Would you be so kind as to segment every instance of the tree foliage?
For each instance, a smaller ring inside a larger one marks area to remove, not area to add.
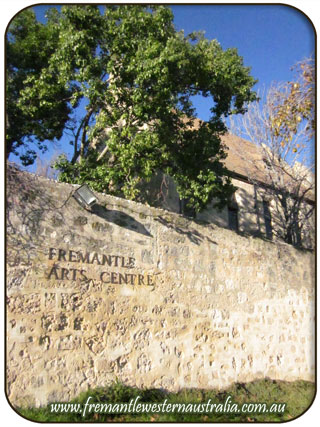
[[[222,162],[226,155],[219,138],[226,130],[221,117],[234,113],[244,113],[245,104],[255,99],[255,94],[252,90],[255,81],[235,49],[223,50],[216,40],[209,41],[200,33],[185,34],[175,31],[171,9],[163,6],[124,5],[120,6],[108,5],[102,15],[98,6],[69,6],[61,7],[61,12],[55,15],[57,32],[52,51],[46,55],[47,65],[41,65],[41,70],[27,75],[19,92],[18,108],[26,116],[37,117],[42,114],[49,121],[54,110],[59,107],[68,114],[68,120],[60,120],[60,124],[72,134],[73,155],[71,159],[61,158],[58,164],[61,180],[76,183],[88,182],[94,189],[134,199],[138,199],[140,182],[149,180],[158,169],[169,175],[175,180],[180,197],[185,198],[198,210],[202,209],[215,197],[221,207],[233,191],[229,176]],[[194,126],[195,110],[192,104],[192,97],[198,95],[209,97],[213,100],[210,120],[198,127]],[[80,118],[78,104],[85,105],[84,112]],[[58,89],[65,91],[64,96],[57,96]],[[49,20],[45,30],[50,31],[51,25]],[[11,44],[15,46],[19,42],[16,37]],[[40,140],[42,136],[34,131],[34,135]]]
[[[249,107],[247,114],[232,119],[230,128],[233,133],[254,143],[258,149],[258,154],[255,158],[249,159],[245,157],[241,143],[237,152],[247,163],[247,174],[251,182],[255,183],[260,190],[262,198],[272,200],[275,214],[273,219],[277,223],[274,231],[288,243],[300,246],[303,234],[308,235],[314,229],[311,219],[314,209],[314,138],[315,124],[314,120],[315,100],[315,86],[314,63],[312,59],[307,59],[296,64],[293,68],[296,73],[292,81],[281,83],[275,83],[267,90],[266,94],[261,94],[261,100],[253,102]]]
[[[296,64],[293,68],[296,73],[296,77],[294,81],[290,81],[272,88],[272,95],[273,108],[271,120],[272,131],[275,137],[281,139],[281,147],[290,146],[290,151],[297,153],[302,144],[297,141],[297,136],[307,142],[313,138],[315,130],[315,122],[314,118],[315,106],[315,74],[314,61],[310,58]],[[292,145],[291,141],[296,141],[298,144]]]
[[[17,15],[10,25],[7,33],[6,42],[7,75],[6,84],[6,117],[7,125],[6,142],[7,156],[11,153],[19,155],[21,160],[24,165],[32,164],[36,157],[36,152],[33,147],[34,143],[42,152],[46,151],[46,140],[60,139],[69,117],[70,109],[67,100],[70,95],[69,91],[59,81],[57,73],[49,74],[45,72],[48,60],[55,50],[58,36],[58,29],[56,24],[57,14],[53,11],[49,14],[47,25],[43,25],[36,20],[34,12],[30,8]],[[37,92],[33,86],[33,82],[37,82]],[[24,152],[19,151],[23,145],[25,148]]]

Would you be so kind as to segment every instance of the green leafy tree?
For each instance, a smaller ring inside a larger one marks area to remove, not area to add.
[[[24,165],[32,164],[36,157],[36,151],[32,146],[36,145],[43,153],[47,149],[46,140],[60,139],[63,133],[65,125],[69,118],[70,108],[67,101],[70,93],[59,80],[57,73],[49,75],[44,72],[49,59],[55,50],[58,37],[57,16],[54,9],[49,13],[47,25],[43,25],[36,20],[34,13],[31,9],[27,9],[16,16],[9,27],[6,38],[6,56],[7,62],[6,95],[6,145],[7,157],[12,153],[20,156],[20,159]],[[32,96],[28,96],[28,106],[20,104],[21,95],[23,91]],[[32,86],[37,80],[37,94]],[[45,93],[41,90],[45,82]],[[21,146],[26,149],[21,152]]]
[[[27,87],[20,92],[19,106],[26,115],[37,101],[39,107],[51,90],[50,77],[57,76],[57,82],[70,92],[68,106],[75,107],[81,102],[86,104],[84,113],[80,119],[78,113],[69,119],[68,128],[72,133],[73,156],[71,160],[62,157],[57,165],[60,171],[60,180],[77,183],[88,182],[94,189],[139,200],[139,184],[149,180],[158,169],[169,175],[175,180],[180,197],[186,199],[197,210],[201,210],[215,197],[219,206],[224,205],[233,191],[230,179],[222,161],[226,156],[220,137],[226,130],[221,118],[232,113],[244,113],[244,104],[255,99],[255,93],[251,90],[255,81],[234,48],[224,51],[216,40],[209,41],[200,33],[193,33],[187,36],[174,29],[172,12],[168,7],[135,5],[119,6],[107,6],[103,15],[97,6],[63,6],[56,25],[59,33],[57,44],[41,74],[27,79]],[[195,113],[191,98],[196,95],[210,97],[213,101],[210,120],[195,127]]]

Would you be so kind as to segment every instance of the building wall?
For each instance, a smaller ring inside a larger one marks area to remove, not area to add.
[[[287,380],[314,380],[314,254],[297,250],[287,245],[244,236],[213,224],[201,225],[180,215],[98,193],[98,204],[91,213],[80,207],[71,195],[75,187],[26,174],[10,169],[8,173],[7,198],[7,391],[10,402],[17,406],[43,405],[48,402],[68,400],[90,387],[105,386],[117,379],[129,385],[177,390],[185,387],[224,388],[237,381],[245,382],[264,377]]]
[[[254,189],[252,185],[233,178],[232,183],[237,189],[234,198],[234,203],[238,208],[238,217],[239,231],[248,233],[254,235],[258,233],[260,226],[260,231],[264,226],[262,214],[257,215],[257,211],[255,205]],[[212,203],[207,209],[202,212],[197,214],[196,218],[200,220],[215,224],[219,226],[229,228],[228,215],[228,208],[226,207],[220,212],[214,208]]]
[[[283,218],[283,210],[277,204],[278,201],[270,198],[270,192],[266,193],[261,187],[256,187],[252,184],[239,179],[232,178],[232,183],[236,188],[233,204],[237,208],[238,224],[238,231],[241,233],[271,239],[284,240],[285,229]],[[181,206],[179,197],[173,179],[160,173],[158,173],[149,183],[142,186],[142,200],[146,201],[153,206],[161,207],[172,212],[181,213]],[[214,206],[213,200],[204,211],[196,214],[195,219],[220,226],[226,228],[230,228],[227,206],[219,212]],[[315,218],[314,213],[307,222],[301,237],[303,247],[308,248],[314,248],[315,244]],[[271,230],[269,235],[266,226],[266,222],[263,204],[264,199],[268,200],[268,205],[270,212],[270,224]],[[307,202],[302,209],[308,211],[311,207]]]

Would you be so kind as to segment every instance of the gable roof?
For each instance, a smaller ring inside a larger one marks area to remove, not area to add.
[[[223,135],[221,139],[223,143],[227,148],[227,157],[224,162],[228,170],[240,176],[248,178],[248,175],[254,174],[257,180],[265,181],[266,177],[264,170],[264,164],[260,150],[257,146],[249,141],[243,139],[232,134],[228,133],[228,134]],[[261,169],[259,165],[261,162]]]
[[[236,178],[249,182],[250,182],[250,177],[254,177],[254,180],[263,186],[271,186],[269,175],[266,170],[266,163],[263,159],[262,154],[258,146],[251,142],[238,137],[229,133],[221,137],[222,141],[227,148],[227,157],[224,162],[227,168],[232,174]],[[315,200],[315,196],[313,188],[306,191],[310,185],[300,187],[301,192],[306,190],[305,199],[309,202],[313,203]],[[284,174],[283,179],[288,185],[288,190],[290,193],[290,184],[292,185],[293,181],[290,176]],[[310,179],[314,179],[313,175]]]
[[[246,182],[252,182],[252,178],[262,186],[270,186],[270,178],[266,170],[266,163],[263,158],[263,154],[258,145],[230,133],[227,133],[221,137],[221,142],[225,145],[227,156],[224,162],[225,166],[231,173],[233,177]],[[313,190],[306,191],[306,200],[313,203],[315,199],[315,195]],[[193,127],[197,130],[203,121],[196,118],[193,123]],[[283,178],[288,180],[288,189],[290,192],[290,184],[292,181],[289,176]]]
[[[259,179],[265,181],[266,177],[263,172],[264,164],[259,148],[253,143],[230,133],[227,133],[221,137],[222,142],[226,148],[227,158],[223,161],[229,171],[244,178],[248,178],[248,175],[253,173],[259,181]],[[193,122],[193,128],[198,129],[204,122],[196,117]],[[257,166],[261,161],[261,171],[260,176],[257,176]],[[244,158],[243,153],[245,153],[245,160]]]

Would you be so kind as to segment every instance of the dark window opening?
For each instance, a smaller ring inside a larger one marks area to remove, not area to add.
[[[266,200],[263,200],[263,209],[265,225],[266,233],[266,237],[271,240],[272,240],[272,231],[271,214],[269,204]]]
[[[237,232],[239,231],[238,214],[238,209],[234,207],[229,206],[228,209],[228,223],[229,229],[233,230]]]
[[[188,199],[181,199],[179,200],[180,210],[180,214],[182,214],[186,216],[191,218],[195,218],[196,216],[196,212],[194,208],[187,205],[188,201]]]

